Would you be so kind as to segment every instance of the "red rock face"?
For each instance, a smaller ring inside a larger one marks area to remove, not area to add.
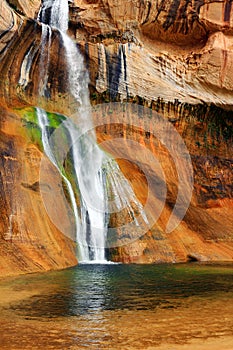
[[[75,1],[70,4],[70,34],[74,36],[84,54],[90,74],[90,87],[92,103],[96,104],[106,102],[124,100],[150,107],[172,123],[182,137],[188,147],[194,171],[194,189],[191,204],[180,225],[171,233],[167,234],[165,228],[177,198],[178,178],[168,151],[158,143],[154,136],[156,125],[152,119],[143,118],[139,129],[132,124],[132,118],[124,125],[116,113],[102,117],[100,124],[107,124],[97,128],[98,140],[101,144],[108,139],[122,138],[122,142],[117,149],[105,148],[117,157],[122,170],[131,183],[139,200],[145,205],[148,197],[148,181],[139,166],[123,157],[134,159],[136,148],[128,148],[126,140],[133,139],[148,150],[160,163],[165,174],[168,193],[162,213],[145,235],[127,245],[118,236],[120,248],[111,248],[109,252],[115,261],[132,262],[176,262],[192,260],[233,260],[232,194],[232,144],[233,133],[232,116],[232,60],[232,7],[229,1],[173,0],[120,2],[112,0],[92,1]],[[0,181],[1,201],[1,220],[0,225],[2,252],[0,263],[2,275],[47,269],[60,268],[75,264],[76,260],[71,242],[56,229],[47,216],[38,190],[40,153],[39,147],[29,140],[19,118],[10,108],[38,105],[45,106],[49,110],[70,114],[72,105],[67,94],[66,77],[58,33],[55,29],[52,35],[48,83],[50,95],[48,100],[38,100],[39,79],[40,75],[41,25],[31,20],[37,16],[39,1],[30,2],[10,1],[11,7],[3,0],[1,4],[0,31],[0,48],[2,56],[0,71],[1,106],[4,111],[0,119],[1,137],[1,177]],[[26,87],[19,84],[23,62],[29,50],[33,51],[32,64]],[[118,226],[128,218],[123,212],[118,215],[112,215],[110,225]],[[153,217],[158,193],[153,191],[149,211]],[[148,170],[149,178],[156,183],[156,167],[150,166]],[[48,166],[48,177],[56,179],[57,174]],[[70,213],[66,212],[67,228],[71,219]],[[64,210],[61,197],[58,212]],[[145,160],[137,158],[140,165]]]
[[[56,207],[57,215],[61,215],[67,224],[67,236],[64,236],[54,225],[47,214],[40,192],[40,164],[43,153],[29,139],[18,115],[9,110],[1,109],[1,170],[0,187],[1,195],[0,206],[1,210],[0,231],[1,252],[0,259],[0,275],[9,275],[37,271],[48,270],[67,267],[77,263],[75,256],[75,247],[73,241],[75,233],[70,230],[72,218],[72,214],[68,212],[64,208],[62,200],[56,203]],[[47,168],[47,178],[52,178],[55,185],[58,181],[58,175],[53,166],[48,161]]]
[[[209,148],[212,141],[211,135],[206,136],[209,142],[204,146],[200,146],[203,142],[203,136],[201,132],[194,138],[194,129],[193,124],[197,123],[194,116],[190,119],[189,114],[180,115],[176,114],[176,127],[182,135],[185,142],[188,147],[194,172],[194,186],[190,205],[179,226],[170,233],[166,233],[166,227],[177,199],[178,189],[182,189],[185,194],[189,184],[184,182],[179,182],[178,175],[185,171],[182,159],[175,167],[171,153],[157,138],[158,121],[155,114],[150,114],[146,107],[143,116],[130,113],[128,108],[124,115],[120,106],[104,116],[105,125],[97,128],[98,139],[100,143],[109,152],[119,159],[120,166],[124,174],[131,182],[134,190],[141,202],[145,205],[150,197],[146,212],[154,219],[154,223],[145,235],[136,240],[132,240],[131,244],[123,245],[119,237],[120,248],[111,250],[116,261],[133,262],[182,262],[192,260],[208,261],[213,260],[232,260],[232,200],[226,198],[232,198],[232,161],[226,157],[231,153],[232,141],[228,145],[228,150],[221,148],[225,142],[219,142],[219,147],[213,151]],[[166,199],[159,198],[162,189],[156,162],[146,162],[147,152],[157,160],[162,167],[166,181],[167,192]],[[128,221],[123,213],[112,217],[113,224]],[[172,133],[168,137],[173,145],[178,142]],[[113,147],[104,146],[108,140],[116,140]],[[157,218],[156,208],[163,206],[162,214]],[[175,114],[170,110],[169,114],[170,118]],[[101,125],[99,113],[96,118]],[[153,183],[152,187],[148,189],[148,183]],[[137,119],[141,120],[139,129]],[[140,146],[144,149],[138,152]],[[182,158],[183,154],[176,155]],[[225,223],[223,228],[222,219]]]

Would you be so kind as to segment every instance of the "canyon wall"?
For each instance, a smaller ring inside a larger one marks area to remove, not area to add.
[[[151,100],[161,97],[166,101],[173,101],[177,98],[180,102],[193,103],[202,102],[220,104],[231,104],[232,88],[232,34],[231,1],[188,1],[182,0],[166,1],[132,0],[127,2],[111,1],[74,1],[71,10],[71,18],[72,28],[76,38],[85,43],[85,51],[90,58],[92,67],[94,62],[97,67],[92,76],[92,83],[100,93],[106,90],[113,94],[118,92],[123,97],[136,95]]]
[[[90,76],[90,96],[93,105],[127,101],[132,104],[144,106],[145,116],[131,111],[125,118],[125,112],[112,107],[93,115],[97,122],[98,142],[117,158],[122,171],[132,184],[139,199],[144,205],[148,196],[147,180],[139,166],[147,166],[148,175],[153,184],[149,213],[155,217],[155,209],[158,204],[158,188],[159,180],[156,176],[156,165],[146,165],[146,160],[137,155],[137,166],[133,161],[137,148],[127,146],[127,140],[132,140],[146,149],[158,159],[165,174],[167,189],[166,201],[160,217],[143,236],[126,245],[119,234],[119,248],[109,248],[108,253],[113,260],[127,262],[183,262],[191,260],[209,261],[222,260],[232,261],[233,257],[233,188],[232,184],[233,112],[233,64],[233,18],[231,1],[183,0],[132,0],[125,2],[118,0],[75,0],[70,3],[70,18],[69,33],[77,42],[84,56]],[[51,43],[50,72],[48,79],[49,92],[47,99],[38,99],[40,76],[39,54],[41,49],[41,26],[36,20],[41,1],[2,0],[1,4],[0,35],[1,67],[0,71],[1,111],[1,234],[2,254],[0,275],[22,271],[33,271],[54,268],[60,268],[75,264],[74,248],[69,238],[62,235],[50,221],[46,214],[37,184],[39,180],[39,162],[42,156],[41,148],[29,138],[17,108],[40,105],[49,110],[71,115],[71,104],[67,96],[66,82],[67,78],[64,72],[58,31],[53,30]],[[170,233],[166,233],[166,225],[176,201],[178,186],[185,188],[186,183],[179,184],[177,172],[167,150],[156,138],[156,112],[175,127],[188,147],[194,171],[194,188],[190,206],[180,225]],[[68,234],[72,238],[74,233],[69,231],[69,221],[72,228],[72,214],[64,211],[62,196],[58,213],[65,212]],[[111,217],[110,225],[118,225],[126,219],[123,213]],[[104,141],[120,138],[119,147],[105,146]],[[29,52],[32,58],[28,72],[22,68]],[[48,177],[58,176],[51,166],[48,171]],[[5,255],[9,261],[7,268]],[[20,265],[21,259],[25,264]]]
[[[65,205],[64,198],[60,194],[60,200],[51,202],[49,207],[54,208],[55,215],[60,216],[66,231],[66,235],[60,232],[51,220],[45,208],[42,192],[47,193],[51,191],[49,180],[59,189],[61,181],[56,169],[48,160],[44,164],[47,178],[45,183],[41,183],[41,162],[43,158],[43,151],[41,147],[31,136],[32,132],[27,123],[16,109],[28,105],[21,100],[20,95],[14,96],[13,91],[18,91],[21,67],[25,52],[36,38],[34,24],[31,20],[25,19],[25,15],[34,16],[40,2],[34,2],[35,6],[34,10],[32,2],[21,2],[22,6],[17,2],[11,2],[11,7],[3,0],[0,5],[1,9],[0,25],[1,31],[1,42],[0,46],[1,52],[1,74],[0,83],[1,87],[0,106],[1,110],[0,119],[0,152],[1,156],[0,189],[1,194],[0,205],[0,276],[4,276],[39,271],[44,271],[69,267],[77,264],[76,249],[74,242],[75,236],[72,210]],[[33,101],[36,106],[38,101],[35,95]],[[21,37],[21,29],[25,35]],[[40,43],[40,37],[36,43]]]
[[[59,176],[53,165],[48,161],[44,163],[47,181],[41,183],[40,171],[43,154],[41,149],[31,141],[26,131],[26,128],[18,114],[11,110],[1,107],[1,122],[0,122],[1,134],[0,147],[1,151],[1,165],[0,188],[1,193],[0,212],[0,244],[1,248],[0,261],[0,275],[8,275],[62,268],[71,266],[76,264],[74,239],[72,209],[68,210],[61,195],[60,201],[56,201],[56,197],[50,204],[56,213],[56,215],[61,215],[63,223],[66,227],[66,236],[61,233],[52,222],[47,214],[41,190],[46,193],[51,191],[49,184],[49,180],[58,188],[61,186]]]

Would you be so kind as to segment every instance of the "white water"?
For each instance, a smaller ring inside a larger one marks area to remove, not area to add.
[[[20,78],[18,84],[25,88],[28,84],[29,82],[29,76],[32,63],[32,59],[31,54],[32,46],[31,48],[25,56],[21,66]]]
[[[52,31],[50,26],[42,23],[42,27],[41,46],[40,67],[40,78],[39,76],[40,83],[39,88],[39,92],[41,96],[45,96],[47,90],[48,76],[50,57],[50,49],[51,43]]]
[[[35,45],[32,45],[26,54],[24,58],[21,66],[20,77],[18,83],[24,88],[26,88],[30,81],[30,77],[31,69],[34,57],[37,51],[34,46]]]
[[[72,147],[71,151],[76,179],[76,183],[80,196],[80,214],[79,214],[73,189],[68,179],[64,176],[54,155],[53,149],[57,146],[52,143],[47,130],[49,123],[46,112],[37,107],[37,113],[39,125],[42,131],[42,140],[45,152],[48,157],[58,170],[66,183],[69,193],[76,221],[77,240],[79,247],[79,261],[83,262],[107,263],[105,256],[105,248],[108,226],[108,218],[106,213],[118,212],[126,207],[133,222],[138,225],[132,203],[136,205],[138,211],[142,216],[145,222],[147,222],[141,203],[138,201],[130,185],[121,172],[116,162],[109,157],[97,146],[95,134],[93,130],[90,112],[90,104],[88,86],[88,75],[86,72],[82,56],[77,48],[76,44],[70,39],[66,33],[68,26],[68,0],[44,0],[38,19],[45,23],[42,28],[42,42],[41,61],[44,62],[42,78],[41,77],[43,88],[41,93],[43,96],[47,86],[49,61],[49,50],[51,42],[51,30],[49,26],[55,27],[60,33],[63,45],[65,50],[69,91],[76,102],[77,119],[74,124],[69,117],[62,127],[65,127],[69,135]],[[108,182],[108,192],[107,190],[106,182]],[[109,201],[110,196],[113,200]]]
[[[140,203],[135,195],[133,190],[130,184],[121,171],[116,161],[110,158],[106,158],[105,163],[107,181],[110,187],[109,191],[111,191],[111,196],[113,193],[114,200],[108,203],[108,210],[113,213],[122,210],[126,208],[131,218],[137,226],[139,225],[136,218],[135,210],[132,204],[135,204],[137,211],[142,217],[145,223],[149,224],[141,203]]]
[[[53,27],[57,28],[64,32],[66,32],[68,28],[68,17],[69,13],[68,2],[67,0],[43,0],[43,2],[42,6],[38,15],[38,20],[43,23],[49,24],[52,28]]]
[[[105,195],[101,169],[103,154],[96,145],[95,135],[93,131],[86,135],[86,130],[91,129],[91,118],[88,114],[89,106],[88,76],[85,72],[83,58],[73,41],[65,33],[68,27],[68,4],[67,0],[57,0],[53,1],[45,0],[39,15],[39,19],[43,22],[48,21],[49,26],[55,27],[60,33],[65,51],[66,58],[70,92],[77,102],[78,129],[72,121],[67,120],[65,127],[66,127],[71,140],[73,163],[80,195],[81,209],[81,218],[75,219],[79,224],[79,229],[77,229],[77,240],[79,244],[79,259],[85,261],[105,261],[105,243],[107,231],[107,223],[105,217],[106,208],[105,205]],[[46,57],[44,46],[50,47],[51,36],[47,34],[47,30],[44,23],[42,30],[42,51],[43,61],[48,68],[49,55]],[[58,166],[51,151],[48,138],[46,138],[46,132],[44,131],[42,139],[46,154],[56,167]],[[45,130],[48,120],[41,118],[42,111],[40,109],[38,114],[40,126]],[[69,182],[69,192],[72,198],[74,195],[71,190]],[[46,77],[43,86],[47,86],[47,79]],[[78,213],[77,208],[75,208],[74,212]],[[48,36],[49,41],[45,42]],[[45,71],[42,75],[46,75]]]
[[[88,78],[85,74],[85,69],[84,65],[83,58],[76,46],[75,42],[64,32],[60,31],[60,32],[65,50],[66,59],[68,74],[69,82],[69,86],[70,92],[76,100],[81,106],[89,106]],[[86,122],[90,125],[90,118],[87,118]],[[80,118],[84,117],[80,112]]]
[[[94,260],[96,261],[88,260],[84,260],[82,261],[78,264],[85,265],[92,264],[99,265],[97,264],[104,265],[102,264],[107,265],[119,265],[123,263],[119,262],[116,262],[104,260]]]
[[[69,194],[75,218],[76,228],[76,235],[79,235],[80,226],[80,222],[77,205],[74,193],[71,184],[68,179],[64,176],[60,168],[54,155],[53,150],[54,145],[51,144],[53,140],[50,136],[47,129],[49,126],[49,121],[47,115],[47,113],[42,109],[37,107],[36,111],[37,113],[38,123],[41,129],[43,148],[44,146],[44,151],[47,156],[55,167],[56,167],[64,181],[67,187]]]
[[[102,176],[102,165],[104,153],[96,146],[95,139],[90,135],[83,134],[82,130],[78,129],[72,121],[68,119],[65,123],[71,139],[72,149],[73,163],[75,171],[77,183],[81,196],[81,214],[82,228],[77,239],[82,250],[82,260],[104,260],[105,255],[105,251],[104,251],[107,232],[107,223],[105,218],[105,214],[107,210],[105,198],[105,185]]]

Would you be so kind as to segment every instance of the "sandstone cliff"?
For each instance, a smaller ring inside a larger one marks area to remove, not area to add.
[[[156,126],[149,114],[142,117],[140,130],[133,125],[127,129],[119,120],[119,111],[104,114],[99,124],[105,125],[97,128],[99,142],[118,137],[123,138],[121,145],[117,150],[105,148],[119,158],[133,159],[136,150],[128,147],[125,141],[131,138],[148,149],[162,164],[167,180],[168,193],[165,207],[159,219],[146,235],[131,244],[109,251],[113,259],[128,262],[175,262],[193,260],[233,260],[233,254],[232,158],[233,134],[232,109],[233,18],[231,1],[185,0],[133,0],[122,2],[118,0],[75,0],[70,3],[70,33],[77,41],[85,57],[90,76],[90,91],[93,104],[123,100],[147,106],[156,111],[174,125],[184,140],[190,153],[194,170],[194,191],[190,207],[180,226],[170,234],[165,233],[166,223],[176,200],[178,183],[177,174],[166,150],[161,147],[153,136]],[[55,268],[49,259],[54,259],[60,268],[76,262],[68,239],[61,236],[45,216],[39,193],[35,190],[38,179],[38,165],[31,172],[30,162],[35,158],[38,163],[41,156],[37,146],[31,143],[23,133],[19,117],[8,109],[40,104],[51,110],[67,113],[66,79],[63,69],[62,55],[58,54],[60,49],[57,30],[52,32],[52,53],[48,82],[50,99],[38,101],[39,58],[41,34],[41,25],[35,21],[39,7],[39,1],[29,2],[3,0],[1,4],[0,33],[1,66],[0,75],[1,104],[7,112],[1,114],[1,152],[4,163],[1,192],[2,233],[3,255],[13,250],[15,258],[21,255],[30,260],[30,267],[22,267],[27,271],[37,270],[35,261],[45,268]],[[122,170],[132,183],[139,199],[144,203],[147,196],[147,182],[141,171],[132,162],[119,160]],[[21,234],[22,240],[31,237],[29,246],[21,244],[19,254],[15,245],[4,237],[10,226],[13,236]],[[7,187],[8,162],[14,164],[12,174],[19,172],[19,177],[11,180],[14,186]],[[28,75],[23,74],[22,65],[29,50],[33,57]],[[14,214],[12,206],[4,204],[14,197],[14,206],[21,201],[24,213]],[[33,203],[33,213],[28,214],[24,224],[25,229],[19,228],[20,222],[30,206],[29,201]],[[158,194],[155,188],[150,209],[152,217]],[[148,169],[152,182],[158,182],[154,175],[156,169]],[[37,256],[41,251],[40,244],[45,246],[44,253],[50,252],[47,258],[43,255]],[[40,237],[38,246],[33,246],[34,235]],[[121,220],[120,216],[111,219],[113,225]],[[137,159],[140,165],[146,162],[142,159]],[[13,268],[13,262],[9,266],[9,274]],[[55,176],[51,169],[48,176]],[[129,120],[126,124],[132,124],[132,116]],[[63,251],[58,259],[62,243]],[[37,197],[38,205],[34,205]],[[36,219],[31,221],[34,214]]]
[[[0,104],[1,108],[0,125],[0,131],[1,135],[0,142],[1,163],[0,184],[1,199],[0,204],[0,243],[1,247],[0,260],[0,276],[55,269],[68,267],[76,264],[74,237],[72,211],[67,210],[62,199],[55,203],[51,203],[51,207],[55,208],[57,215],[61,215],[63,223],[67,226],[66,237],[61,233],[51,221],[46,211],[40,191],[40,166],[43,153],[38,144],[34,144],[28,133],[25,123],[17,112],[7,107],[18,107],[26,104],[20,102],[20,97],[15,98],[10,88],[17,89],[18,84],[16,80],[20,75],[22,61],[10,68],[8,64],[17,59],[18,53],[21,58],[20,51],[24,54],[24,50],[34,39],[33,35],[29,41],[30,34],[33,29],[33,22],[25,20],[25,15],[34,17],[40,5],[40,1],[30,2],[9,2],[10,6],[3,0],[0,5],[1,9],[0,26],[1,30],[0,34],[1,40],[0,48],[1,52],[1,89]],[[55,185],[60,186],[59,177],[55,168],[48,162],[46,169],[48,178],[51,178]],[[26,26],[29,31],[25,30],[26,37],[22,37],[19,44],[20,29]],[[44,191],[49,191],[48,187],[44,183]],[[4,97],[7,96],[7,103]],[[11,86],[12,81],[15,86]]]
[[[166,101],[173,101],[177,99],[181,102],[195,103],[202,102],[221,104],[231,104],[232,84],[231,62],[232,58],[232,37],[231,2],[227,1],[186,1],[182,0],[156,1],[146,1],[132,0],[127,2],[107,1],[74,1],[71,10],[71,18],[72,28],[77,39],[86,41],[85,48],[86,52],[90,51],[90,60],[98,66],[91,80],[99,93],[108,90],[113,93],[118,93],[125,97],[128,95],[144,97],[151,100],[160,96]],[[108,77],[108,73],[113,71],[112,77]]]
[[[1,247],[0,262],[0,275],[7,275],[31,272],[38,270],[48,270],[71,266],[77,263],[75,256],[75,247],[73,241],[75,234],[69,229],[72,227],[72,215],[63,204],[62,197],[60,202],[51,203],[51,207],[56,206],[57,213],[61,214],[63,222],[67,224],[67,236],[64,236],[54,225],[47,214],[40,191],[39,180],[40,182],[40,167],[41,159],[43,154],[37,145],[33,144],[30,140],[19,116],[11,111],[1,108],[1,139],[0,143],[1,147],[1,166],[0,187],[1,195],[0,210],[0,243]],[[48,162],[46,169],[47,176],[52,178],[54,183],[59,187],[58,175],[54,167]],[[45,191],[50,191],[46,183],[41,185]]]

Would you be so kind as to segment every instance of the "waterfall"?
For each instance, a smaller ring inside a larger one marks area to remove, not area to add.
[[[29,76],[31,68],[32,62],[32,57],[31,55],[32,47],[31,47],[28,52],[25,56],[22,63],[21,67],[20,78],[18,83],[25,89],[29,82]]]
[[[66,0],[43,0],[42,6],[40,10],[38,15],[38,19],[41,23],[45,23],[51,25],[49,26],[54,27],[61,30],[61,31],[66,32],[68,28],[68,22],[69,12],[68,1]]]
[[[79,216],[77,208],[74,203],[75,199],[71,184],[61,173],[69,190],[74,211],[77,224],[77,241],[79,245],[79,259],[82,261],[105,261],[105,243],[107,231],[106,211],[107,211],[104,191],[105,187],[101,170],[104,153],[96,146],[96,141],[94,131],[90,132],[86,135],[86,130],[90,130],[92,126],[91,118],[88,114],[89,105],[88,76],[85,72],[83,58],[75,44],[66,33],[68,26],[68,4],[67,0],[57,0],[53,1],[45,0],[40,11],[38,18],[42,23],[42,41],[41,60],[44,64],[42,78],[44,91],[46,89],[49,54],[45,47],[50,47],[51,39],[51,33],[48,28],[50,26],[55,27],[60,33],[65,52],[69,83],[69,89],[77,104],[78,124],[79,128],[69,119],[66,121],[65,126],[70,137],[73,162],[76,178],[76,183],[79,190],[81,207]],[[38,121],[42,131],[42,140],[46,154],[53,164],[59,169],[53,154],[49,139],[46,133],[46,126],[49,126],[49,122],[46,118],[46,112],[37,108]],[[44,95],[43,90],[40,94]]]
[[[109,209],[114,212],[127,208],[129,214],[133,221],[138,225],[132,203],[136,206],[137,210],[142,216],[145,222],[147,222],[141,203],[138,201],[130,185],[121,172],[119,167],[115,161],[108,156],[97,146],[95,133],[92,126],[92,121],[90,113],[90,105],[88,85],[88,75],[85,69],[83,58],[74,41],[72,41],[66,33],[68,26],[68,0],[44,0],[38,18],[42,22],[42,39],[41,62],[44,62],[42,76],[43,88],[41,94],[45,96],[48,78],[49,56],[49,50],[51,42],[51,31],[50,26],[55,28],[59,31],[65,52],[66,66],[68,77],[69,92],[76,101],[76,108],[77,120],[75,124],[69,117],[64,124],[66,131],[70,138],[72,159],[76,184],[80,197],[80,210],[78,210],[73,189],[70,183],[61,170],[58,162],[53,152],[57,145],[52,142],[48,131],[49,125],[47,114],[44,110],[37,108],[37,112],[38,122],[42,132],[42,141],[46,155],[59,171],[67,186],[75,216],[76,224],[77,240],[79,248],[79,261],[88,261],[101,262],[105,261],[105,246],[107,237],[108,223],[108,215]],[[109,199],[113,193],[114,200],[110,203]]]
[[[76,46],[73,40],[72,41],[66,33],[60,32],[62,38],[63,44],[65,51],[67,66],[69,82],[69,86],[70,92],[73,96],[80,106],[84,105],[88,106],[89,104],[88,79],[84,72],[85,72],[83,58]],[[80,112],[80,116],[82,119],[82,115]]]
[[[32,44],[25,55],[23,61],[21,65],[20,76],[18,83],[21,86],[25,89],[29,83],[30,81],[30,76],[33,60],[38,50],[38,49],[34,47],[34,44]]]
[[[49,131],[48,133],[49,121],[47,115],[47,114],[44,110],[40,108],[36,108],[37,117],[39,126],[41,130],[42,139],[42,143],[44,148],[44,151],[47,156],[51,162],[57,169],[64,181],[67,187],[72,206],[73,212],[74,212],[76,227],[76,235],[79,235],[80,227],[80,221],[79,217],[78,210],[74,193],[72,186],[70,182],[62,172],[59,166],[53,151],[53,149],[57,146],[52,144],[53,139],[50,136]]]
[[[149,223],[144,211],[141,203],[140,203],[135,195],[133,190],[127,179],[125,178],[118,165],[117,162],[110,158],[106,158],[105,161],[106,175],[108,182],[110,186],[109,191],[114,195],[114,201],[112,201],[111,205],[108,209],[112,212],[118,212],[123,209],[126,208],[131,218],[135,223],[138,227],[139,224],[136,217],[135,213],[135,209],[133,208],[133,204],[134,204],[138,212],[141,216],[144,222],[149,225]],[[108,196],[109,198],[109,193]]]
[[[106,198],[104,180],[102,174],[102,166],[104,157],[104,153],[99,149],[94,138],[90,135],[82,134],[82,129],[78,131],[74,124],[71,120],[67,119],[66,126],[71,139],[73,163],[77,182],[81,196],[82,209],[81,213],[82,227],[84,228],[77,239],[79,243],[83,245],[83,260],[104,260],[105,253],[104,249],[107,232],[107,224],[105,214],[107,210],[105,198]]]
[[[41,47],[40,64],[40,77],[39,81],[40,81],[39,92],[41,96],[46,96],[47,92],[48,74],[49,70],[50,52],[51,41],[52,35],[52,31],[50,26],[42,23]]]

